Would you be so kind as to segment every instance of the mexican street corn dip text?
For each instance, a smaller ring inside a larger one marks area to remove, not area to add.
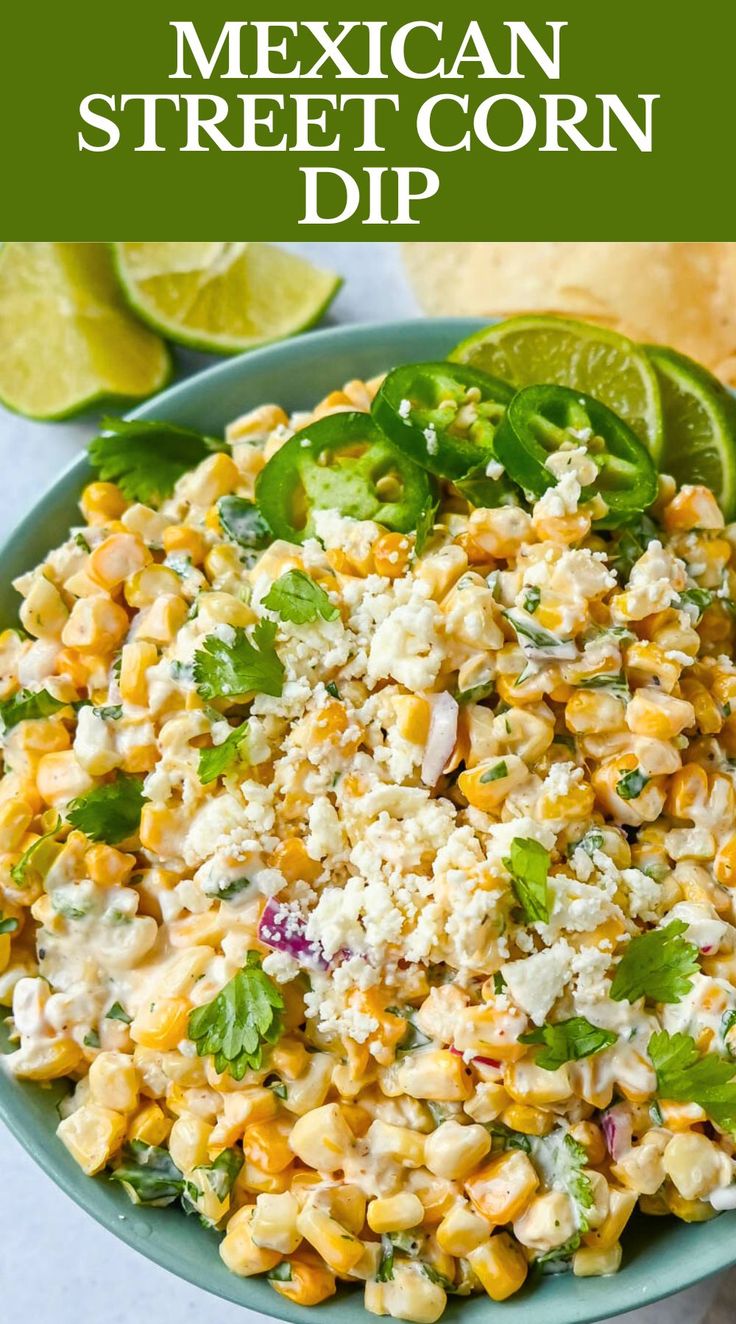
[[[594,400],[559,387],[512,388],[452,363],[399,369],[381,383],[352,381],[303,416],[264,404],[229,426],[226,447],[164,424],[115,424],[90,450],[101,477],[82,492],[83,524],[18,585],[21,628],[0,636],[4,776],[0,784],[0,1002],[12,1010],[10,1072],[36,1082],[71,1078],[57,1135],[86,1173],[122,1182],[133,1201],[160,1206],[177,1201],[221,1234],[220,1255],[235,1275],[262,1274],[289,1301],[311,1306],[334,1294],[337,1282],[362,1283],[368,1311],[432,1324],[452,1293],[510,1297],[534,1270],[605,1276],[621,1265],[621,1236],[634,1209],[698,1222],[736,1204],[736,787],[735,534],[708,488],[659,477],[632,429]]]

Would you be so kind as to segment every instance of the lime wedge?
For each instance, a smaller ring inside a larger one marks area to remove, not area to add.
[[[48,419],[65,417],[100,399],[115,397],[127,399],[145,397],[159,390],[170,376],[171,364],[167,348],[159,337],[138,323],[124,304],[115,276],[108,246],[102,243],[8,242],[0,250],[0,400],[10,408],[29,417]]]
[[[129,305],[152,327],[176,342],[211,352],[236,353],[300,332],[318,321],[338,291],[342,280],[333,273],[316,269],[309,261],[268,244],[240,242],[130,242],[113,244],[118,274]]]
[[[625,337],[602,327],[552,316],[530,315],[511,318],[483,329],[459,344],[449,356],[452,360],[469,364],[518,386],[555,383],[578,389],[600,400],[629,424],[657,460],[662,447],[662,413],[656,374],[643,349]]]
[[[646,348],[659,380],[664,418],[664,444],[660,460],[660,468],[681,483],[701,483],[713,490],[727,520],[736,515],[736,401],[719,380],[698,363],[669,348],[652,346]]]

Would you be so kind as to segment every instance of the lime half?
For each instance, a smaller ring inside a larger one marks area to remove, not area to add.
[[[674,477],[679,484],[703,483],[714,492],[727,520],[736,515],[736,401],[718,379],[699,364],[672,349],[661,347],[648,347],[648,353],[659,378],[664,418],[664,444],[659,467]]]
[[[631,340],[603,327],[551,316],[531,315],[511,318],[483,329],[459,344],[449,356],[452,360],[469,364],[519,387],[536,384],[558,384],[581,390],[604,403],[629,424],[657,461],[662,447],[662,415],[657,377],[645,351]]]
[[[333,273],[317,269],[308,261],[269,244],[241,242],[121,242],[113,245],[117,272],[130,307],[152,327],[176,342],[216,353],[237,353],[302,331],[319,320],[340,287],[341,279]]]
[[[102,398],[140,398],[156,392],[166,383],[171,371],[170,355],[162,340],[132,317],[121,296],[106,243],[6,242],[0,251],[0,399],[11,409],[31,417],[46,419],[65,417]]]

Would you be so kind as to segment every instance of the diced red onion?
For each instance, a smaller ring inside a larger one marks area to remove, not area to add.
[[[497,1069],[501,1069],[501,1062],[484,1056],[474,1055],[470,1059],[470,1061]],[[464,1058],[464,1053],[457,1049],[454,1045],[450,1045],[449,1051],[453,1054]]]
[[[421,772],[422,780],[425,785],[432,787],[436,784],[452,754],[457,739],[458,707],[457,701],[447,691],[429,697],[431,710],[429,729]]]
[[[306,921],[302,915],[288,906],[272,898],[267,901],[259,921],[258,934],[260,940],[274,950],[282,951],[295,959],[300,965],[323,969],[328,969],[328,963],[319,944],[308,939],[306,935]]]
[[[612,1158],[617,1161],[632,1148],[632,1119],[628,1110],[620,1106],[614,1106],[602,1115],[601,1124],[607,1148]]]

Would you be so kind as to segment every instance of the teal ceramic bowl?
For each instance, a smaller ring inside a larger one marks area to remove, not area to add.
[[[445,319],[336,328],[312,334],[220,364],[178,385],[133,412],[136,418],[162,418],[216,434],[236,415],[264,401],[277,401],[287,409],[306,408],[348,379],[369,377],[395,364],[418,359],[441,359],[457,342],[482,325],[471,319]],[[142,1209],[131,1204],[122,1189],[102,1177],[87,1179],[55,1136],[60,1087],[43,1088],[15,1081],[0,1069],[0,1116],[41,1168],[79,1205],[116,1236],[171,1272],[227,1300],[300,1324],[323,1318],[343,1324],[365,1324],[361,1290],[343,1291],[315,1311],[293,1306],[275,1293],[263,1279],[240,1279],[228,1272],[218,1256],[218,1237],[175,1209]],[[736,1261],[736,1212],[702,1225],[686,1225],[671,1219],[638,1219],[625,1233],[623,1268],[611,1278],[576,1279],[570,1274],[534,1278],[519,1294],[498,1307],[485,1298],[451,1298],[444,1320],[480,1324],[490,1316],[515,1324],[586,1324],[650,1303],[686,1287]],[[82,456],[63,473],[7,541],[1,551],[0,622],[15,621],[18,601],[10,580],[39,561],[49,549],[61,542],[76,517],[76,501],[91,472]]]

